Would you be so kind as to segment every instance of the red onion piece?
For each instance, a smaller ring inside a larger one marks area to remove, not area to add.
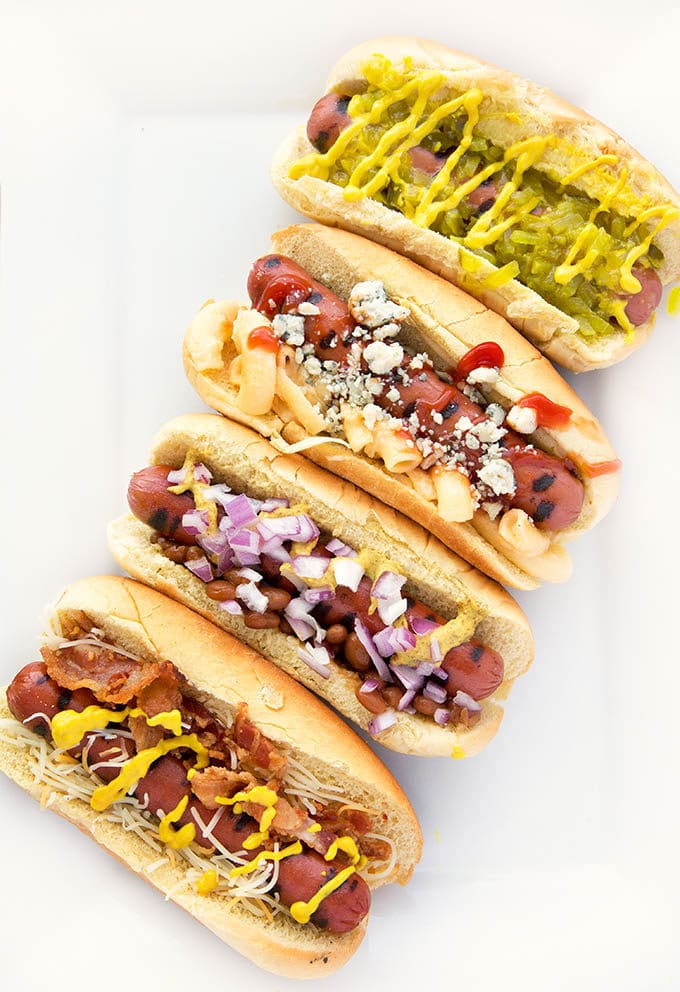
[[[236,595],[249,609],[261,614],[267,610],[268,606],[268,599],[257,587],[252,581],[244,584],[239,585],[236,590]]]
[[[393,709],[389,709],[375,716],[368,722],[368,732],[374,737],[376,737],[397,722],[397,714]]]
[[[218,503],[223,509],[237,497],[231,494],[229,487],[224,484],[217,484],[205,487],[202,492],[204,499]]]
[[[260,535],[254,530],[244,529],[240,529],[233,532],[228,538],[231,547],[237,553],[245,551],[251,554],[258,554],[260,550],[261,540]]]
[[[258,572],[248,567],[242,567],[238,571],[239,576],[247,579],[252,582],[257,583],[262,580],[263,576]]]
[[[167,480],[170,485],[178,485],[184,483],[186,478],[186,469],[183,467],[179,469],[170,471],[167,476]]]
[[[290,504],[289,498],[279,497],[270,497],[262,502],[260,509],[260,513],[270,512],[277,509],[284,508],[288,508]]]
[[[407,690],[414,690],[418,691],[424,686],[424,678],[417,673],[416,669],[406,665],[392,665],[391,670],[397,677]]]
[[[356,557],[357,553],[354,549],[337,538],[332,538],[326,545],[326,549],[335,556],[342,557]]]
[[[297,648],[298,657],[310,667],[314,671],[327,680],[330,676],[330,671],[329,666],[330,660],[330,656],[326,648],[321,645],[306,645]]]
[[[435,710],[433,718],[438,725],[444,726],[448,724],[450,720],[451,716],[450,712],[445,708],[439,708]]]
[[[253,523],[257,520],[257,516],[249,499],[245,494],[240,494],[234,499],[230,501],[226,507],[226,512],[235,527],[241,528]]]
[[[229,550],[229,545],[228,536],[224,533],[220,531],[212,534],[203,534],[197,537],[197,543],[207,552],[218,556]]]
[[[442,650],[439,642],[435,636],[433,636],[430,641],[430,657],[433,662],[437,663],[442,661],[443,657]]]
[[[369,677],[363,683],[360,688],[360,693],[368,694],[376,690],[380,686],[380,682],[377,678]]]
[[[228,600],[217,603],[219,608],[233,615],[243,615],[243,610],[240,604],[234,600]]]
[[[334,598],[334,590],[329,586],[324,586],[305,590],[302,594],[302,598],[308,603],[314,605]]]
[[[435,666],[431,674],[435,678],[443,682],[446,682],[448,678],[448,673],[443,668]]]
[[[400,597],[390,600],[378,600],[377,611],[383,623],[391,624],[405,613],[408,604],[406,599]]]
[[[408,689],[402,696],[398,704],[397,709],[401,712],[409,710],[412,702],[416,694],[416,689]]]
[[[194,469],[194,477],[195,481],[207,484],[211,482],[213,477],[211,471],[201,462],[195,464]]]
[[[300,555],[292,559],[292,565],[293,569],[300,578],[321,579],[326,572],[329,564],[328,559],[310,555]]]
[[[416,641],[415,635],[405,627],[397,627],[387,626],[382,630],[375,634],[373,638],[376,648],[383,658],[387,658],[398,652],[409,650],[415,647]]]
[[[460,690],[458,690],[453,698],[453,703],[463,708],[467,708],[471,712],[481,712],[481,704],[468,694]]]
[[[428,682],[423,689],[423,695],[437,703],[442,704],[446,702],[447,697],[447,693],[444,687],[432,682]]]
[[[203,510],[193,509],[183,514],[182,519],[182,526],[189,534],[194,535],[204,534],[209,529],[209,519],[207,511]]]
[[[211,566],[207,558],[205,556],[194,560],[189,560],[185,563],[187,568],[202,581],[205,583],[212,581],[213,575]]]
[[[284,540],[290,540],[302,543],[317,539],[320,533],[318,528],[312,519],[306,514],[297,514],[277,517],[268,517],[259,521],[258,526],[262,525],[266,528],[270,536],[278,536]]]
[[[371,595],[377,599],[394,600],[400,597],[401,588],[406,581],[406,577],[391,571],[384,571],[373,584],[371,591]]]
[[[417,636],[426,635],[441,625],[425,618],[416,616],[411,618],[409,622],[412,630]]]
[[[341,557],[336,559],[333,566],[335,579],[338,586],[344,586],[355,592],[357,591],[364,574],[364,570],[358,561],[348,558]]]
[[[433,673],[434,669],[434,664],[431,662],[423,661],[418,664],[416,671],[417,673],[425,677],[429,677]]]
[[[389,668],[378,652],[368,629],[358,615],[354,622],[354,628],[360,642],[369,655],[380,677],[384,680],[392,683],[394,680]]]

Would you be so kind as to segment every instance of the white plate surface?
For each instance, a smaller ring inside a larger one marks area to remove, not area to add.
[[[179,348],[186,323],[206,297],[241,294],[250,262],[267,248],[269,231],[296,219],[268,183],[269,153],[318,96],[327,69],[348,45],[388,30],[434,36],[546,83],[619,129],[679,185],[676,114],[678,14],[674,4],[499,2],[481,5],[419,4],[411,12],[350,0],[335,9],[314,3],[6,3],[0,40],[3,295],[0,399],[3,447],[2,682],[34,657],[40,610],[69,580],[113,567],[104,542],[105,523],[123,509],[127,477],[143,464],[150,436],[166,418],[200,406],[183,378]],[[577,387],[606,425],[625,462],[622,497],[607,521],[574,548],[575,574],[570,584],[521,596],[535,630],[538,660],[513,693],[500,734],[482,756],[463,762],[418,760],[380,751],[409,794],[424,825],[425,854],[409,888],[379,892],[368,935],[356,958],[324,988],[363,990],[449,984],[470,989],[655,991],[680,988],[677,924],[680,892],[677,705],[680,667],[673,622],[677,612],[678,379],[680,326],[663,313],[652,343],[624,366],[578,379]],[[12,992],[37,989],[48,979],[51,992],[112,992],[131,980],[136,988],[221,989],[243,981],[253,990],[289,989],[294,983],[266,975],[228,949],[61,821],[36,807],[5,780],[0,780],[1,985]]]

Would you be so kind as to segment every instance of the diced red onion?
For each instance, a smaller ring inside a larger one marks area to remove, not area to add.
[[[262,502],[260,509],[260,513],[270,512],[282,508],[289,508],[290,502],[288,498],[278,497],[270,497]]]
[[[170,471],[167,476],[167,480],[170,485],[178,485],[185,482],[186,476],[186,469],[183,467],[179,469]]]
[[[302,543],[317,539],[320,533],[318,528],[312,519],[306,514],[298,514],[276,517],[268,517],[259,522],[265,525],[271,535],[276,535],[285,540],[290,540]]]
[[[194,465],[194,477],[195,481],[207,484],[211,482],[213,477],[212,474],[204,464],[199,462]]]
[[[417,711],[414,706],[410,705],[404,709],[406,710],[402,711],[410,715],[414,715],[418,712]]]
[[[364,570],[358,561],[354,561],[353,559],[340,557],[334,560],[334,574],[337,585],[346,587],[355,592],[357,591],[364,573]]]
[[[330,660],[330,656],[326,648],[321,645],[306,645],[297,648],[297,653],[299,658],[308,665],[311,669],[324,678],[329,678],[330,674],[329,666]]]
[[[431,662],[423,661],[418,664],[416,669],[417,673],[425,677],[429,677],[433,672],[434,668],[434,664]]]
[[[209,519],[207,511],[203,510],[193,509],[183,514],[182,519],[182,526],[189,534],[194,535],[204,534],[209,529]]]
[[[238,572],[239,576],[247,579],[252,582],[257,583],[261,581],[263,577],[260,573],[248,567],[239,568]]]
[[[368,722],[368,730],[372,737],[376,737],[397,722],[397,714],[393,709],[389,709],[381,713],[376,715]]]
[[[434,635],[430,640],[430,656],[432,661],[436,663],[440,662],[443,658],[442,650],[439,642]]]
[[[415,647],[416,641],[415,635],[405,627],[397,627],[387,626],[382,630],[375,634],[373,638],[376,648],[383,658],[387,658],[396,653],[409,650]]]
[[[202,491],[202,496],[207,500],[218,503],[225,509],[228,504],[238,497],[230,492],[230,488],[225,484],[216,484],[214,485],[205,487]]]
[[[194,560],[189,560],[185,563],[187,568],[202,581],[205,583],[212,581],[213,575],[211,566],[207,558],[205,556]]]
[[[333,589],[329,586],[323,586],[315,588],[310,588],[304,591],[302,596],[305,601],[313,605],[332,599],[335,595]]]
[[[391,670],[397,677],[407,690],[411,689],[419,691],[424,684],[424,678],[417,673],[417,670],[407,665],[392,665]]]
[[[360,642],[369,655],[380,677],[386,681],[391,682],[395,681],[387,665],[378,652],[368,629],[359,616],[356,615],[354,625],[355,630]]]
[[[251,554],[258,554],[260,550],[261,540],[260,536],[255,530],[243,529],[238,529],[229,536],[229,542],[233,550],[237,553],[245,551]]]
[[[332,538],[326,545],[326,549],[335,556],[342,557],[357,557],[357,552],[352,548],[337,538]]]
[[[402,696],[398,704],[397,709],[402,712],[408,710],[411,706],[411,704],[416,694],[416,689],[408,689]]]
[[[238,528],[244,527],[256,521],[257,517],[250,500],[245,494],[241,494],[229,502],[225,509],[234,526]]]
[[[436,723],[442,726],[444,726],[449,723],[451,715],[449,710],[445,708],[437,708],[434,713],[433,717]]]
[[[234,600],[228,600],[217,603],[219,608],[233,615],[243,615],[243,610],[240,604]]]
[[[437,703],[442,704],[447,700],[447,693],[444,687],[432,682],[428,682],[423,689],[423,695]]]
[[[418,636],[426,635],[441,625],[437,623],[429,620],[423,617],[419,617],[415,616],[410,619],[410,626],[414,633]]]
[[[197,543],[207,552],[219,556],[229,549],[228,535],[218,530],[218,532],[202,534],[197,537]]]
[[[460,690],[458,690],[453,698],[453,703],[463,708],[467,708],[471,712],[477,712],[481,711],[481,704],[468,694]]]
[[[378,679],[372,677],[368,677],[363,683],[360,688],[360,693],[368,694],[374,691],[379,687],[380,683]]]
[[[290,601],[284,610],[284,615],[298,638],[303,641],[313,636],[318,641],[322,640],[326,632],[310,614],[313,605],[300,598],[295,598]]]
[[[292,559],[292,567],[296,574],[302,578],[317,579],[321,579],[327,571],[329,560],[321,557],[309,555],[300,555]]]
[[[244,584],[239,585],[236,590],[236,595],[249,609],[259,613],[264,613],[268,607],[268,599],[257,587],[252,581]]]
[[[448,672],[441,667],[435,666],[432,672],[432,676],[441,681],[446,682],[448,678]]]
[[[236,553],[236,563],[240,566],[258,565],[260,562],[260,558],[258,554],[245,551],[240,551]]]
[[[371,595],[377,599],[393,600],[400,597],[401,588],[406,581],[406,577],[391,571],[384,571],[373,584],[371,591]]]
[[[276,562],[280,563],[289,562],[292,560],[291,556],[285,548],[281,545],[278,547],[268,547],[267,544],[263,544],[261,548],[261,554],[266,554]]]
[[[381,620],[386,624],[391,624],[405,613],[408,605],[407,600],[400,597],[392,600],[386,600],[382,599],[377,601],[378,605],[377,610]]]

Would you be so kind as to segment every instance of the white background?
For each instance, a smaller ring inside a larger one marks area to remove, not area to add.
[[[112,568],[103,537],[106,521],[123,510],[128,475],[144,465],[148,440],[165,418],[200,406],[182,377],[180,347],[184,328],[205,297],[241,294],[250,262],[267,248],[269,232],[295,218],[268,183],[268,158],[291,124],[305,118],[333,61],[350,45],[388,30],[434,37],[543,82],[620,130],[679,185],[677,109],[679,14],[674,3],[515,2],[382,4],[356,0],[333,5],[295,2],[38,3],[1,1],[0,6],[0,135],[2,195],[2,359],[0,365],[3,483],[0,496],[3,528],[1,681],[35,658],[40,609],[71,579]],[[348,967],[323,983],[326,990],[457,986],[478,990],[655,992],[680,988],[677,701],[679,697],[677,539],[677,393],[680,326],[663,313],[651,344],[621,367],[579,378],[577,387],[605,423],[625,463],[622,497],[609,518],[575,547],[573,582],[521,596],[535,630],[538,660],[513,693],[501,733],[480,757],[462,762],[416,760],[381,751],[415,804],[425,835],[425,854],[410,886],[377,894],[367,939]],[[251,990],[288,989],[295,983],[264,974],[243,960],[56,817],[44,813],[3,779],[0,783],[0,987],[13,992],[49,987],[52,992],[165,988],[216,990],[246,981]]]

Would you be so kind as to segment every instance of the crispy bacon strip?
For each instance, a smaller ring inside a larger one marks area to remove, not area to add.
[[[165,733],[162,727],[150,727],[145,719],[142,715],[141,717],[131,717],[129,720],[129,728],[133,736],[137,751],[144,750],[148,748],[155,747],[165,735]]]
[[[168,712],[175,709],[180,709],[182,705],[182,694],[179,687],[178,673],[173,667],[172,670],[163,672],[152,682],[142,687],[136,696],[138,704],[148,716],[155,716],[162,712]]]
[[[195,774],[191,781],[192,790],[202,804],[211,810],[219,809],[220,805],[216,802],[217,797],[230,797],[240,790],[249,789],[258,784],[256,778],[248,772],[236,772],[219,766],[211,766],[202,771]]]
[[[100,701],[116,704],[128,703],[144,689],[160,677],[177,679],[176,671],[170,662],[140,662],[105,648],[86,645],[76,645],[53,650],[44,646],[41,651],[49,675],[63,688],[73,690],[83,687],[91,689]]]
[[[247,718],[247,705],[240,703],[234,725],[234,735],[236,743],[245,753],[244,757],[248,759],[254,766],[272,771],[278,775],[285,766],[287,759],[279,752],[274,747]]]

